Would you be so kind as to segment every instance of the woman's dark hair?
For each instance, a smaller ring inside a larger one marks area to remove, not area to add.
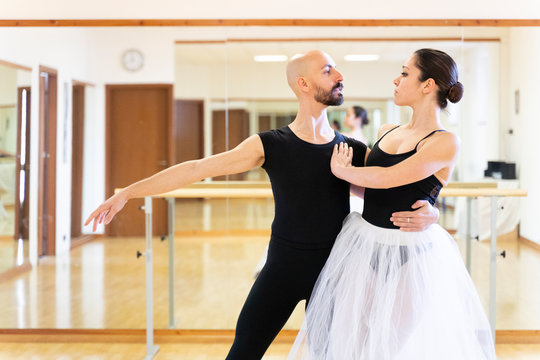
[[[453,103],[457,103],[462,98],[464,90],[463,86],[458,80],[458,71],[456,63],[449,55],[442,51],[426,48],[415,51],[416,59],[416,65],[420,71],[419,81],[425,81],[431,77],[439,88],[437,95],[437,100],[441,109],[447,108],[448,100]]]
[[[364,126],[369,124],[369,120],[367,116],[367,112],[363,107],[359,106],[353,106],[353,110],[356,118],[361,118],[361,126]]]

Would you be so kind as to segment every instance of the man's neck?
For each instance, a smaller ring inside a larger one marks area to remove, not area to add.
[[[327,114],[327,106],[319,105],[309,107],[305,106],[300,106],[298,113],[294,121],[289,126],[294,133],[303,140],[317,144],[326,143],[332,140],[335,135],[334,131],[329,124]]]

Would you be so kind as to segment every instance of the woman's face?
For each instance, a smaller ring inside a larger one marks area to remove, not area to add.
[[[394,80],[394,84],[396,87],[394,93],[394,103],[399,106],[403,106],[412,105],[421,99],[423,87],[424,83],[419,81],[420,71],[416,66],[416,57],[414,54],[402,67],[402,73]]]
[[[352,129],[353,128],[356,126],[356,119],[354,109],[351,107],[350,106],[347,110],[345,120],[344,118],[344,122],[347,127]]]

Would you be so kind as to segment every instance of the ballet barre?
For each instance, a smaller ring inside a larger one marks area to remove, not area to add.
[[[491,201],[491,222],[490,256],[489,317],[493,340],[495,341],[496,314],[496,260],[499,255],[505,256],[505,251],[498,255],[497,246],[497,233],[496,229],[497,221],[497,201],[499,197],[511,196],[512,197],[523,197],[527,196],[527,191],[523,189],[504,189],[493,187],[483,187],[473,188],[454,186],[453,187],[443,188],[440,193],[440,197],[467,197],[467,218],[466,253],[466,267],[470,273],[471,253],[470,219],[471,217],[471,199],[479,197],[490,197]]]
[[[169,263],[169,328],[176,328],[176,322],[174,312],[174,224],[175,202],[175,198],[242,198],[246,199],[261,198],[273,198],[272,190],[267,182],[216,182],[216,184],[208,183],[197,183],[187,187],[163,194],[144,197],[144,205],[141,209],[145,211],[145,253],[137,252],[137,259],[141,256],[145,256],[146,290],[146,353],[145,360],[149,360],[153,359],[159,350],[159,346],[154,344],[153,303],[153,264],[152,241],[152,198],[165,198],[168,203],[168,235],[165,237],[168,239]],[[122,189],[116,189],[115,192],[117,192]]]
[[[174,226],[175,198],[236,198],[240,199],[273,198],[272,190],[268,182],[250,182],[238,181],[236,182],[203,182],[162,194],[144,197],[145,227],[146,248],[144,253],[137,253],[138,257],[142,255],[146,257],[146,310],[147,326],[146,330],[147,344],[147,354],[144,360],[151,360],[160,348],[153,343],[153,270],[152,247],[152,198],[165,198],[168,203],[168,222],[169,264],[169,328],[177,327],[174,315]],[[496,243],[497,239],[496,226],[497,198],[504,196],[513,196],[522,197],[527,196],[527,191],[522,189],[501,189],[488,185],[484,187],[476,187],[470,183],[460,183],[464,185],[459,187],[459,183],[455,183],[451,186],[443,188],[438,197],[467,197],[468,202],[467,211],[467,218],[470,219],[470,199],[478,197],[491,197],[491,246],[490,269],[490,291],[489,316],[493,339],[495,339],[496,303],[496,261],[497,255]],[[470,270],[470,225],[468,225],[466,254],[466,267]],[[483,183],[473,183],[479,185]]]

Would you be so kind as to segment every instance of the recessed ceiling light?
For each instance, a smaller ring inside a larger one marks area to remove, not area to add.
[[[257,55],[253,57],[256,62],[282,62],[287,60],[288,59],[286,55]]]
[[[349,54],[344,56],[345,61],[376,61],[380,59],[379,55],[373,54]]]

